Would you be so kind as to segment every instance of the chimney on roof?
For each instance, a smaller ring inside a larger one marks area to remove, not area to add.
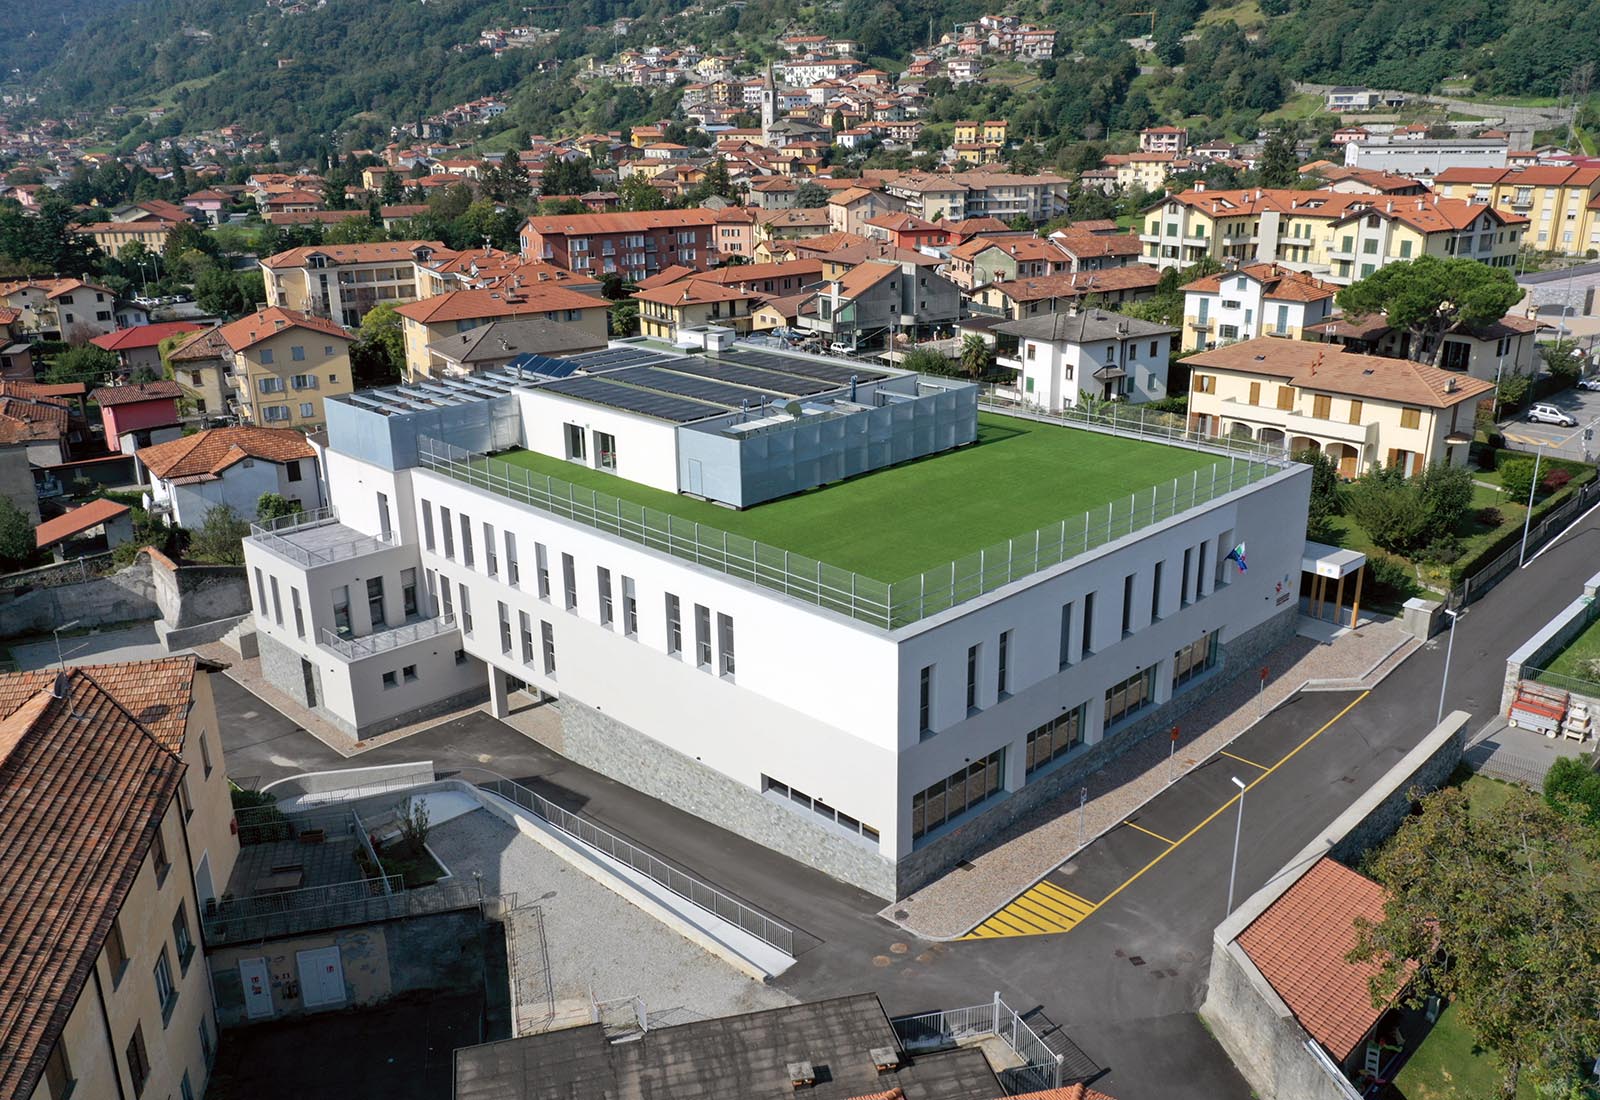
[[[1456,378],[1452,377],[1446,380],[1445,391],[1447,393],[1454,393],[1457,391],[1458,385]]]
[[[807,1089],[815,1085],[817,1079],[815,1071],[812,1065],[809,1061],[788,1062],[787,1067],[792,1087],[797,1091]]]
[[[892,1071],[898,1068],[900,1064],[900,1054],[892,1047],[879,1047],[870,1049],[869,1054],[873,1061],[875,1067],[880,1074]]]
[[[1392,214],[1394,210],[1394,204],[1392,200],[1389,200],[1386,204],[1386,212]]]

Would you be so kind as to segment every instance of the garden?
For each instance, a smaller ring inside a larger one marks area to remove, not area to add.
[[[1373,587],[1367,604],[1381,610],[1396,611],[1405,600],[1417,595],[1442,596],[1520,542],[1532,495],[1534,523],[1567,501],[1596,476],[1592,466],[1549,458],[1539,463],[1536,480],[1534,457],[1518,452],[1476,444],[1468,466],[1435,465],[1410,478],[1400,469],[1376,466],[1352,481],[1341,482],[1330,458],[1313,451],[1294,456],[1314,468],[1308,538],[1366,553]]]

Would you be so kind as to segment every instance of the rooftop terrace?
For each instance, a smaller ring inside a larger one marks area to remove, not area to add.
[[[1136,413],[1069,414],[1076,427],[990,411],[980,413],[978,440],[974,445],[866,474],[739,511],[650,488],[588,467],[520,449],[485,458],[431,439],[419,440],[422,466],[578,522],[888,629],[911,623],[1277,473],[1287,460],[1232,441],[1192,438],[1179,426],[1160,426]]]
[[[639,485],[608,473],[523,449],[496,456],[508,463],[799,554],[886,582],[946,564],[965,554],[1063,519],[1105,509],[1114,499],[1125,506],[1131,494],[1143,492],[1148,505],[1150,487],[1208,468],[1218,460],[1214,454],[1092,433],[983,412],[976,444],[757,505],[740,511]]]

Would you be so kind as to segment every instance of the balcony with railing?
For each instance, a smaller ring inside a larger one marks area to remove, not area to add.
[[[393,532],[373,536],[343,525],[334,506],[327,506],[252,525],[249,542],[306,568],[311,568],[356,557],[397,546],[399,542]]]
[[[457,625],[454,615],[445,614],[403,624],[399,626],[360,636],[345,636],[325,627],[320,631],[319,642],[321,646],[349,662],[389,652],[419,642],[432,640],[455,630]]]

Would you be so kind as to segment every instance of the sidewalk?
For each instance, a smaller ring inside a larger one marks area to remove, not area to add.
[[[259,658],[244,659],[219,641],[195,647],[195,653],[228,664],[225,674],[263,702],[280,713],[343,757],[354,757],[368,750],[394,742],[473,713],[488,713],[488,703],[460,708],[391,730],[369,739],[358,740],[318,716],[266,681],[261,671]]]
[[[1200,731],[1179,741],[1176,766],[1178,776],[1208,759],[1277,705],[1301,690],[1346,690],[1372,687],[1419,647],[1395,622],[1370,622],[1325,644],[1300,635],[1270,655],[1264,663],[1276,671],[1258,702],[1256,678],[1246,669],[1230,685],[1183,717],[1182,729]],[[1076,795],[1069,794],[1040,807],[1011,826],[987,851],[970,859],[959,873],[952,873],[881,911],[880,915],[924,939],[949,939],[963,934],[1079,850],[1079,809]],[[1168,786],[1169,739],[1154,735],[1085,780],[1089,791],[1082,834],[1087,845]]]

